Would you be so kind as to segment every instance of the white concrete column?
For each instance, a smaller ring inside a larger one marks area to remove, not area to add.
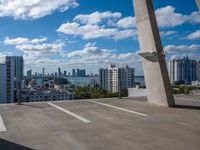
[[[168,73],[164,54],[163,49],[160,38],[160,36],[154,11],[153,7],[152,0],[133,0],[137,27],[141,53],[139,54],[143,57],[142,60],[144,73],[147,90],[148,102],[153,104],[171,107],[175,105],[175,104],[171,87]]]
[[[197,5],[200,11],[200,0],[196,0]]]

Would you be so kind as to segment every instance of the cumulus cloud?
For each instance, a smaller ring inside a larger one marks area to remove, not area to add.
[[[165,6],[167,7],[163,7],[156,10],[155,12],[157,19],[157,20],[159,27],[175,27],[183,24],[186,23],[199,24],[200,22],[200,13],[198,12],[193,12],[189,15],[184,15],[180,13],[175,12],[175,7],[171,6]]]
[[[89,40],[89,39],[106,38],[110,39],[119,40],[128,38],[133,37],[136,35],[136,29],[130,28],[129,30],[132,20],[131,18],[125,18],[121,20],[118,20],[121,18],[122,14],[118,12],[113,13],[109,11],[104,11],[106,12],[96,12],[89,14],[85,14],[77,15],[73,20],[73,22],[67,22],[61,25],[57,30],[57,32],[62,33],[67,35],[78,36],[82,37],[82,39]],[[130,24],[123,25],[123,22],[127,22],[127,20],[129,20]],[[118,21],[117,26],[113,24],[113,22],[117,22]]]
[[[118,19],[117,25],[118,27],[127,29],[130,28],[136,27],[136,22],[135,17],[133,17],[129,16],[131,17],[126,17],[119,20]]]
[[[46,37],[40,38],[30,39],[22,37],[14,38],[13,39],[8,37],[6,37],[3,43],[6,45],[10,45],[15,46],[15,48],[20,50],[21,51],[26,55],[32,57],[38,57],[44,55],[50,55],[59,53],[62,49],[64,45],[62,44],[64,43],[44,43],[48,40],[47,39]]]
[[[186,38],[190,40],[200,39],[200,30],[198,30],[188,35]]]
[[[171,31],[160,31],[160,34],[163,38],[175,35],[177,34],[177,31],[173,31],[169,30]]]
[[[200,45],[194,44],[192,45],[177,45],[179,46],[173,45],[169,45],[164,48],[165,51],[169,53],[184,53],[182,52],[187,53],[192,53],[196,52],[200,50]]]
[[[73,20],[79,22],[83,24],[97,24],[102,22],[102,21],[107,19],[108,20],[112,19],[114,20],[118,20],[116,19],[121,18],[122,14],[118,12],[113,13],[109,11],[104,11],[106,12],[96,12],[89,14],[81,14],[76,16]]]
[[[131,37],[135,37],[133,36],[136,35],[136,31],[134,29],[124,30],[120,30],[116,28],[104,28],[103,26],[87,24],[88,25],[81,25],[78,23],[75,22],[71,23],[65,23],[60,26],[57,30],[57,32],[63,33],[67,35],[80,36],[84,39],[88,40],[89,39],[106,38],[114,39],[116,40],[123,39]]]
[[[42,42],[47,41],[47,37],[40,38],[36,38],[31,40],[27,38],[21,37],[11,39],[8,37],[6,37],[4,41],[4,44],[9,45],[14,45],[29,44],[36,44]]]
[[[62,12],[66,11],[70,8],[74,8],[78,6],[79,4],[75,1],[77,0],[0,0],[0,17],[12,17],[15,19],[24,19],[22,20],[29,19],[37,19],[51,14],[56,11]]]

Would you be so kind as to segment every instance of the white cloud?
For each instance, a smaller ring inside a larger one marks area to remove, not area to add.
[[[69,9],[70,8],[74,8],[78,6],[78,3],[75,1],[77,0],[0,0],[0,17],[12,17],[15,19],[37,19],[51,14],[55,11],[63,12]]]
[[[40,57],[44,55],[51,55],[60,53],[64,45],[62,44],[64,43],[44,43],[48,40],[47,39],[46,37],[40,38],[30,39],[21,37],[10,39],[12,38],[6,37],[3,43],[6,45],[10,45],[15,46],[15,48],[23,52],[27,57],[34,58]]]
[[[200,50],[200,45],[194,44],[192,45],[187,46],[189,45],[177,45],[179,46],[173,45],[169,45],[164,48],[165,51],[169,53],[184,53],[182,52],[187,53],[192,53],[196,52]]]
[[[135,17],[133,17],[129,16],[131,17],[126,17],[119,20],[118,19],[117,25],[118,27],[127,29],[130,28],[136,27],[136,22]]]
[[[186,38],[190,40],[200,39],[200,30],[198,30],[188,35]]]
[[[183,24],[186,23],[199,24],[200,22],[200,12],[193,12],[189,15],[184,15],[180,13],[175,12],[175,7],[171,6],[165,6],[167,7],[163,7],[156,10],[155,12],[157,19],[157,20],[159,27],[175,27]]]
[[[4,44],[9,45],[14,45],[29,44],[35,44],[43,42],[48,40],[47,37],[40,38],[36,38],[31,40],[27,38],[21,37],[11,39],[8,37],[6,37],[4,41]]]
[[[163,38],[172,36],[177,34],[177,31],[160,31],[160,34]]]
[[[88,40],[89,39],[105,38],[109,38],[117,40],[122,39],[128,38],[130,37],[134,37],[136,34],[135,30],[119,30],[116,28],[104,28],[103,26],[87,24],[88,25],[81,25],[75,22],[71,23],[66,23],[61,25],[57,30],[57,32],[63,33],[69,35],[80,36],[84,39]]]
[[[157,18],[158,25],[161,27],[174,27],[180,25],[181,25],[187,20],[187,16],[175,12],[175,8],[171,6],[168,6],[160,8],[155,11]]]
[[[113,20],[111,19],[115,20],[119,18],[121,18],[122,14],[118,12],[113,13],[109,11],[104,11],[106,12],[96,12],[89,14],[81,14],[76,16],[73,20],[79,22],[83,24],[92,24],[92,25],[100,23],[104,20],[106,19],[109,20]]]

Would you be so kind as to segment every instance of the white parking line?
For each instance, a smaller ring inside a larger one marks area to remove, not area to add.
[[[6,132],[6,129],[2,118],[0,114],[0,132]]]
[[[89,123],[92,122],[80,116],[69,111],[54,104],[50,102],[48,102],[48,104],[57,109],[72,116],[80,120],[85,123]]]
[[[179,98],[175,97],[175,99],[181,100],[190,101],[200,102],[200,100],[191,99],[185,98]]]
[[[122,108],[115,106],[103,103],[91,100],[87,100],[90,102],[94,103],[105,106],[109,107],[123,111],[135,114],[143,116],[145,116],[145,117],[149,115],[142,113],[130,110]]]

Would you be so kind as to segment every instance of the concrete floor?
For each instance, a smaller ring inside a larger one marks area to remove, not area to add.
[[[50,150],[148,150],[200,150],[200,96],[195,95],[191,96],[177,95],[176,100],[177,108],[168,108],[151,105],[146,103],[146,98],[142,97],[141,98],[107,99],[99,99],[97,103],[85,100],[80,101],[56,102],[52,103],[61,108],[63,110],[60,110],[47,103],[27,103],[21,106],[10,104],[12,105],[0,105],[0,114],[3,120],[7,132],[0,132],[0,150],[27,150],[31,149]],[[80,119],[85,119],[91,122],[87,123]]]

